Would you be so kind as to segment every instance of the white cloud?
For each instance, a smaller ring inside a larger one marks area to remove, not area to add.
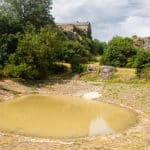
[[[128,18],[126,19],[128,20],[126,20],[120,24],[121,28],[121,31],[120,32],[125,35],[128,36],[132,35],[145,36],[150,36],[150,20],[147,16],[147,18],[138,16],[132,16]]]
[[[131,36],[137,34],[135,35],[142,36],[150,36],[150,11],[149,7],[150,5],[150,0],[120,0],[122,1],[114,0],[82,0],[78,1],[70,0],[54,0],[53,11],[53,16],[55,17],[55,21],[58,22],[65,22],[86,21],[90,21],[92,25],[93,37],[93,38],[97,38],[101,40],[106,41],[110,40],[113,36],[117,35],[124,36]]]

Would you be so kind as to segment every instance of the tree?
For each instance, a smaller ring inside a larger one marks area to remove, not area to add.
[[[63,57],[62,59],[71,64],[71,66],[72,72],[76,72],[81,73],[84,69],[82,65],[80,64],[87,62],[88,60],[89,55],[90,55],[89,51],[85,49],[85,48],[80,42],[76,41],[67,40],[63,42]]]
[[[19,41],[18,46],[15,53],[11,54],[9,57],[9,61],[7,65],[5,66],[4,71],[6,75],[13,77],[20,77],[28,79],[34,79],[46,77],[51,71],[53,65],[58,59],[62,54],[61,46],[62,44],[61,34],[56,30],[55,29],[51,30],[46,28],[42,28],[39,33],[34,32],[30,33],[27,33],[19,38]]]
[[[19,20],[10,18],[11,17],[0,15],[0,35],[5,34],[15,34],[19,32],[23,33],[21,32],[23,32],[23,27],[21,23],[20,24]]]
[[[150,50],[144,51],[146,50],[139,50],[136,56],[136,62],[135,60],[136,64],[137,76],[140,78],[150,79]]]
[[[13,34],[3,34],[2,36],[1,34],[0,41],[0,63],[2,68],[7,61],[10,54],[15,52],[16,48],[17,48],[18,40],[17,36]]]
[[[16,34],[19,32],[23,32],[23,28],[21,23],[17,22],[19,21],[15,19],[14,20],[8,17],[9,16],[4,16],[0,15],[0,63],[1,67],[3,67],[7,60],[9,56],[9,54],[13,53],[16,50],[18,42],[18,38]]]
[[[77,41],[76,41],[67,40],[63,42],[63,59],[67,62],[71,63],[71,64],[76,61],[78,62],[76,63],[81,63],[82,60],[80,60],[84,57],[88,57],[89,55],[89,51],[85,49],[85,47]]]
[[[11,18],[21,20],[19,21],[25,24],[28,23],[28,22],[32,24],[38,29],[48,24],[53,22],[53,18],[51,14],[50,13],[51,8],[52,10],[51,4],[52,6],[52,1],[50,0],[4,0],[3,4],[6,9],[3,10],[10,10],[7,13],[7,14],[9,17],[11,13]],[[2,9],[1,11],[3,11]]]
[[[126,67],[128,62],[128,58],[129,59],[135,56],[136,54],[136,50],[133,46],[133,42],[132,39],[128,38],[123,38],[118,36],[116,37],[115,37],[109,42],[107,47],[104,51],[103,57],[102,59],[102,63],[106,65],[110,65],[118,67]]]

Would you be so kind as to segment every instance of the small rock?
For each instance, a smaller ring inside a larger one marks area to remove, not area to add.
[[[96,66],[92,65],[88,65],[87,67],[87,71],[90,72],[96,72],[98,68]]]
[[[104,79],[109,79],[112,75],[113,73],[117,71],[117,69],[115,67],[111,66],[103,66],[101,69],[100,78],[106,80]]]
[[[81,97],[88,100],[97,99],[102,96],[102,95],[97,92],[90,92],[85,94]]]
[[[105,73],[116,72],[117,70],[115,67],[111,66],[103,66],[101,72]]]

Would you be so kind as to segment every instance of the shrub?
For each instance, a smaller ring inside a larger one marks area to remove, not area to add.
[[[22,64],[15,66],[17,65],[12,65],[10,64],[5,66],[4,70],[4,74],[6,74],[8,76],[18,78],[31,79],[35,79],[38,75],[39,74],[37,70],[32,68],[32,67],[24,63],[20,63]]]
[[[80,64],[72,64],[71,67],[73,73],[81,73],[85,71],[86,69],[86,67],[84,65]]]
[[[63,59],[67,62],[72,63],[72,61],[74,61],[80,63],[80,59],[82,62],[82,57],[84,57],[84,59],[89,56],[89,51],[85,49],[85,47],[77,41],[75,41],[67,40],[63,42],[63,54],[62,58],[63,56],[62,60]]]
[[[0,68],[0,78],[1,80],[4,76],[4,74],[2,70]]]
[[[146,81],[150,80],[150,67],[146,67],[145,69],[144,67],[140,73],[140,77],[146,80]]]
[[[34,32],[30,33],[26,33],[24,36],[20,37],[18,45],[16,52],[11,55],[10,55],[8,63],[6,67],[5,68],[5,73],[12,77],[19,77],[33,79],[42,78],[48,76],[49,72],[51,72],[51,67],[54,62],[57,61],[62,52],[61,51],[61,38],[59,34],[60,33],[54,30],[56,29],[50,30],[46,28],[42,28],[40,32],[36,33]]]
[[[102,55],[104,50],[105,48],[106,50],[107,44],[104,42],[102,42],[97,39],[94,39],[92,44],[93,46],[93,54],[98,54]]]
[[[13,34],[2,34],[0,37],[0,63],[3,68],[4,65],[7,61],[10,54],[15,52],[16,48],[17,48],[18,40],[17,36]]]
[[[135,68],[136,66],[135,62],[136,56],[134,57],[128,58],[127,61],[126,67],[129,68]]]
[[[149,79],[150,75],[150,50],[144,51],[146,50],[139,50],[137,54],[135,63],[136,63],[137,76],[140,78],[145,78],[146,80]]]
[[[109,42],[107,47],[104,51],[104,53],[102,59],[102,63],[105,65],[109,65],[119,67],[126,67],[128,62],[128,59],[134,57],[136,55],[136,51],[133,46],[133,42],[132,39],[128,38],[124,38],[120,37],[116,36],[118,37],[115,37]]]
[[[51,72],[55,74],[65,73],[68,69],[67,67],[62,64],[53,64],[51,67]]]

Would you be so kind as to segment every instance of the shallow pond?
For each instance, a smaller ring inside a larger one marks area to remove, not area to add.
[[[22,97],[6,102],[0,104],[0,130],[11,132],[18,134],[23,134],[31,136],[47,137],[58,138],[72,137],[89,136],[101,135],[105,134],[109,134],[121,131],[126,129],[134,125],[137,121],[136,114],[124,108],[119,107],[111,104],[108,104],[96,101],[91,101],[85,100],[75,97],[67,96],[45,95],[40,95],[36,94],[34,95],[30,95]]]

